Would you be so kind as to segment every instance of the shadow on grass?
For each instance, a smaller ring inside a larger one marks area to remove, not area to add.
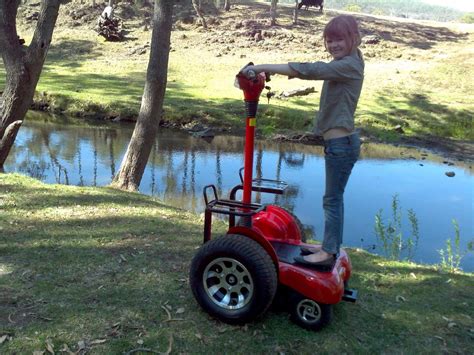
[[[27,210],[40,210],[52,205],[58,208],[66,208],[76,206],[91,206],[109,204],[129,206],[130,193],[112,188],[101,188],[100,199],[97,199],[90,190],[83,194],[77,192],[65,193],[55,196],[54,201],[43,197],[51,194],[52,190],[48,187],[28,186],[24,186],[12,184],[0,184],[0,193],[22,196],[16,200],[15,207]],[[169,207],[158,201],[149,198],[148,196],[137,193],[134,199],[134,207],[145,207],[168,208],[174,211],[181,211],[177,208]]]
[[[57,42],[53,41],[48,52],[46,63],[53,62],[57,65],[72,68],[81,67],[83,61],[91,60],[101,55],[100,49],[95,42],[87,40],[77,39],[62,39]]]
[[[232,353],[272,353],[275,348],[293,354],[306,353],[318,341],[318,352],[385,352],[393,350],[416,353],[426,351],[467,352],[472,340],[468,332],[470,319],[474,316],[469,296],[472,275],[442,275],[427,267],[390,262],[380,257],[356,250],[350,252],[354,266],[351,286],[359,289],[359,301],[355,304],[340,304],[335,307],[335,320],[319,333],[305,331],[289,323],[286,313],[269,313],[264,317],[243,327],[225,325],[211,318],[198,307],[187,282],[189,266],[196,249],[201,243],[202,222],[183,211],[175,215],[164,215],[168,212],[147,197],[104,189],[46,188],[30,179],[14,175],[1,178],[3,188],[16,188],[12,198],[17,203],[6,211],[12,224],[5,225],[0,240],[2,271],[0,275],[0,331],[13,337],[2,345],[2,351],[22,353],[44,348],[47,337],[58,348],[64,344],[75,350],[80,340],[99,353],[119,353],[139,347],[138,339],[148,348],[164,350],[173,336],[173,351],[180,353],[221,353],[223,348]],[[36,194],[51,206],[67,207],[69,213],[61,217],[52,212],[36,215],[37,199],[33,199],[33,206],[25,205],[23,201],[31,199],[31,194]],[[454,332],[443,317],[453,320],[457,324]],[[119,193],[118,201],[108,195]],[[97,210],[90,214],[90,206],[96,206]],[[92,345],[95,339],[105,340]]]
[[[52,112],[67,112],[75,116],[94,116],[100,118],[105,118],[111,115],[119,115],[123,118],[136,118],[139,111],[145,76],[143,72],[130,72],[126,76],[108,75],[97,73],[82,74],[79,76],[73,73],[69,75],[64,74],[45,76],[41,77],[41,84],[51,87],[61,88],[62,93],[46,94],[45,99],[49,101]],[[200,97],[189,94],[191,87],[183,83],[169,82],[164,103],[164,115],[163,120],[179,125],[198,120],[202,123],[211,123],[215,126],[239,127],[243,127],[242,119],[245,115],[243,100],[230,99],[214,100],[206,100]],[[313,115],[307,111],[315,106],[298,99],[298,109],[267,106],[262,102],[260,106],[260,113],[272,112],[263,116],[262,124],[277,117],[279,124],[277,128],[288,129],[305,127],[309,121],[299,119]],[[102,92],[107,94],[107,103],[102,104],[81,99],[81,92],[87,93],[88,88],[92,88],[96,92]],[[78,93],[77,97],[71,93]]]
[[[435,136],[468,140],[474,140],[474,132],[472,129],[472,118],[474,115],[474,111],[466,109],[457,109],[438,103],[432,102],[428,96],[424,94],[412,93],[399,93],[395,98],[391,92],[386,92],[379,95],[376,99],[377,109],[366,112],[371,118],[365,124],[365,129],[374,133],[378,136],[384,136],[391,131],[394,136],[400,136],[392,130],[395,126],[400,125],[402,129],[407,129],[419,136]],[[369,126],[373,119],[381,125],[381,127]]]

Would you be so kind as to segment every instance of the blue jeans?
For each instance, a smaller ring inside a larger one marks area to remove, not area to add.
[[[343,194],[353,167],[359,156],[360,152],[360,139],[358,133],[355,133],[350,136],[326,140],[324,143],[326,182],[326,189],[323,201],[323,206],[325,218],[324,236],[322,249],[328,253],[336,255],[339,251],[343,236],[344,208]]]

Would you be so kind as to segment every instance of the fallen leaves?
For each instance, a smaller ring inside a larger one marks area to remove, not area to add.
[[[46,349],[49,353],[54,355],[55,354],[54,349],[54,344],[53,344],[51,339],[47,339],[46,342]]]
[[[162,305],[161,308],[164,309],[167,314],[168,319],[164,320],[164,322],[178,321],[182,321],[185,319],[177,318],[172,318],[170,310],[171,310],[171,306],[167,305]],[[183,311],[184,313],[184,309],[183,307]]]

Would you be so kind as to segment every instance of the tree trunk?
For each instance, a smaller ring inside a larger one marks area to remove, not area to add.
[[[225,0],[224,7],[225,11],[229,11],[231,6],[230,1],[231,0]]]
[[[276,25],[277,11],[277,6],[278,0],[271,0],[271,6],[270,10],[271,18],[271,24],[272,26]]]
[[[49,49],[60,5],[60,0],[45,0],[41,2],[38,20],[32,40],[27,48],[20,43],[16,28],[16,17],[20,0],[0,1],[0,49],[6,72],[6,81],[0,104],[0,169],[2,169],[20,126],[16,124],[12,125],[15,121],[22,121],[31,104],[37,83],[39,79],[47,53]],[[6,136],[6,130],[16,129],[15,135]]]
[[[295,0],[295,6],[293,20],[293,24],[295,24],[296,25],[298,21],[298,0]]]
[[[205,19],[202,13],[201,9],[200,4],[198,4],[197,0],[192,0],[192,3],[195,10],[197,14],[201,21],[201,23],[204,29],[207,29],[207,24]]]
[[[0,161],[6,161],[6,159],[15,140],[17,134],[23,122],[24,121],[15,121],[9,125],[5,131],[3,139],[0,142]],[[1,166],[0,167],[0,172],[4,172],[3,165]]]
[[[133,191],[138,190],[150,153],[156,138],[162,113],[162,108],[165,94],[167,79],[167,74],[170,46],[170,39],[172,23],[172,13],[174,1],[166,0],[155,0],[154,11],[153,29],[151,45],[151,49],[143,97],[139,114],[133,134],[126,153],[122,161],[118,174],[114,177],[112,185],[118,188]]]

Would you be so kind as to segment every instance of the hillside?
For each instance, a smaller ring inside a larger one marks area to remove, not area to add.
[[[365,41],[361,47],[366,59],[366,79],[356,119],[368,139],[433,145],[442,142],[446,149],[462,151],[471,148],[474,102],[472,81],[459,79],[473,76],[474,25],[406,20],[386,17],[356,14]],[[327,60],[327,56],[321,37],[322,30],[329,19],[341,12],[328,9],[322,14],[314,10],[300,11],[298,25],[292,25],[293,6],[279,5],[277,26],[270,26],[269,5],[264,3],[233,5],[228,13],[208,7],[204,9],[208,29],[204,31],[192,9],[177,6],[173,31],[167,94],[163,126],[188,127],[200,124],[224,131],[240,128],[241,93],[233,87],[233,76],[245,63]],[[148,59],[152,8],[137,9],[123,3],[118,4],[116,15],[123,19],[125,38],[123,42],[106,42],[95,33],[96,20],[102,9],[102,5],[94,7],[70,3],[62,6],[52,46],[38,88],[37,107],[72,115],[119,120],[135,118],[138,111]],[[261,107],[260,133],[265,134],[300,132],[310,130],[321,84],[275,77],[270,84],[275,93],[311,85],[315,87],[315,94],[284,100],[274,99]],[[34,18],[35,6],[28,5],[21,8],[19,15],[20,35],[28,40]]]

